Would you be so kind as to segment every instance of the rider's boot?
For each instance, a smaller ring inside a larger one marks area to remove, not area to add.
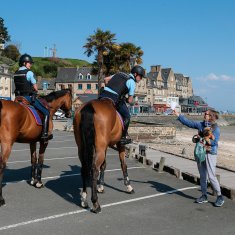
[[[48,135],[49,121],[49,116],[47,115],[45,115],[43,124],[43,128],[41,138],[41,140],[45,143],[49,142],[47,141],[53,138],[53,135],[52,134]]]
[[[132,141],[130,137],[131,136],[129,136],[127,131],[129,126],[130,120],[131,119],[127,119],[125,120],[124,121],[124,129],[122,133],[122,138],[121,136],[120,143],[121,145],[130,144]]]

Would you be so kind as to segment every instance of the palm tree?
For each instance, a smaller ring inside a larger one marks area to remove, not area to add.
[[[135,46],[133,43],[123,43],[119,45],[121,46],[121,48],[119,52],[120,53],[121,67],[120,69],[123,71],[128,72],[130,72],[131,68],[131,59],[134,58],[136,63],[139,64],[143,63],[142,62],[142,57],[144,53],[143,52],[140,47]]]
[[[116,39],[115,38],[116,35],[111,33],[109,30],[105,31],[102,31],[102,30],[98,28],[93,35],[91,35],[87,38],[87,42],[83,47],[87,50],[83,53],[86,54],[89,58],[92,54],[97,53],[96,58],[98,66],[98,92],[99,92],[101,87],[104,67],[104,55],[108,53],[112,47]]]

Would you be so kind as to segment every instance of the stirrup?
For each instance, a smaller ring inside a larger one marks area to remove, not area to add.
[[[47,143],[49,138],[48,134],[43,134],[40,139],[42,140],[40,141],[44,141],[42,142]]]
[[[49,134],[48,136],[48,140],[54,139],[53,138],[53,134]]]
[[[127,136],[123,136],[120,140],[120,144],[123,145],[129,144],[133,142],[132,141],[131,139],[126,137]]]

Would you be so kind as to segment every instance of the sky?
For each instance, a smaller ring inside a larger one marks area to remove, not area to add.
[[[116,43],[130,42],[141,47],[144,52],[142,65],[149,73],[151,65],[160,65],[164,68],[172,68],[175,73],[180,73],[192,79],[194,94],[200,96],[212,107],[220,111],[235,111],[235,8],[235,0],[128,0],[113,1],[109,0],[99,0],[79,1],[75,0],[59,1],[54,0],[24,1],[0,0],[0,15],[3,19],[13,43],[19,45],[21,54],[28,53],[33,56],[41,57],[50,55],[50,49],[55,45],[57,50],[56,55],[61,58],[71,58],[80,59],[92,62],[94,58],[85,56],[83,47],[87,38],[99,28],[104,31],[109,30],[116,35]]]

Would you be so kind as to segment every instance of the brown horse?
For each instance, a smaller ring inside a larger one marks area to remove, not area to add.
[[[44,154],[48,144],[40,140],[42,130],[42,126],[38,125],[37,124],[30,110],[23,105],[13,101],[1,100],[0,103],[0,143],[1,147],[0,164],[0,206],[6,203],[2,195],[2,183],[4,172],[5,167],[11,152],[12,147],[14,142],[23,143],[30,143],[31,161],[31,180],[30,184],[38,188],[42,187],[41,177],[43,165],[44,158]],[[66,117],[71,117],[72,98],[70,90],[66,89],[64,90],[56,91],[42,97],[47,103],[50,114],[50,118],[49,131],[52,131],[53,127],[52,118],[55,112],[60,108],[65,112]],[[40,142],[39,155],[37,159],[36,145],[38,141]]]
[[[80,110],[77,111],[74,118],[74,132],[75,138],[78,148],[78,154],[82,165],[81,172],[83,184],[83,190],[81,194],[81,203],[82,207],[88,207],[87,198],[87,192],[86,188],[89,181],[91,178],[91,192],[92,190],[91,200],[93,204],[93,208],[91,211],[98,214],[101,210],[98,200],[97,192],[103,192],[104,178],[104,172],[106,165],[106,154],[107,148],[116,145],[119,152],[119,157],[124,178],[124,183],[127,187],[127,193],[135,193],[128,178],[127,167],[125,160],[125,147],[119,143],[122,133],[122,123],[112,101],[108,99],[102,99],[100,100],[94,100],[83,105]],[[97,188],[97,180],[100,172],[100,177],[99,182],[100,184]]]

